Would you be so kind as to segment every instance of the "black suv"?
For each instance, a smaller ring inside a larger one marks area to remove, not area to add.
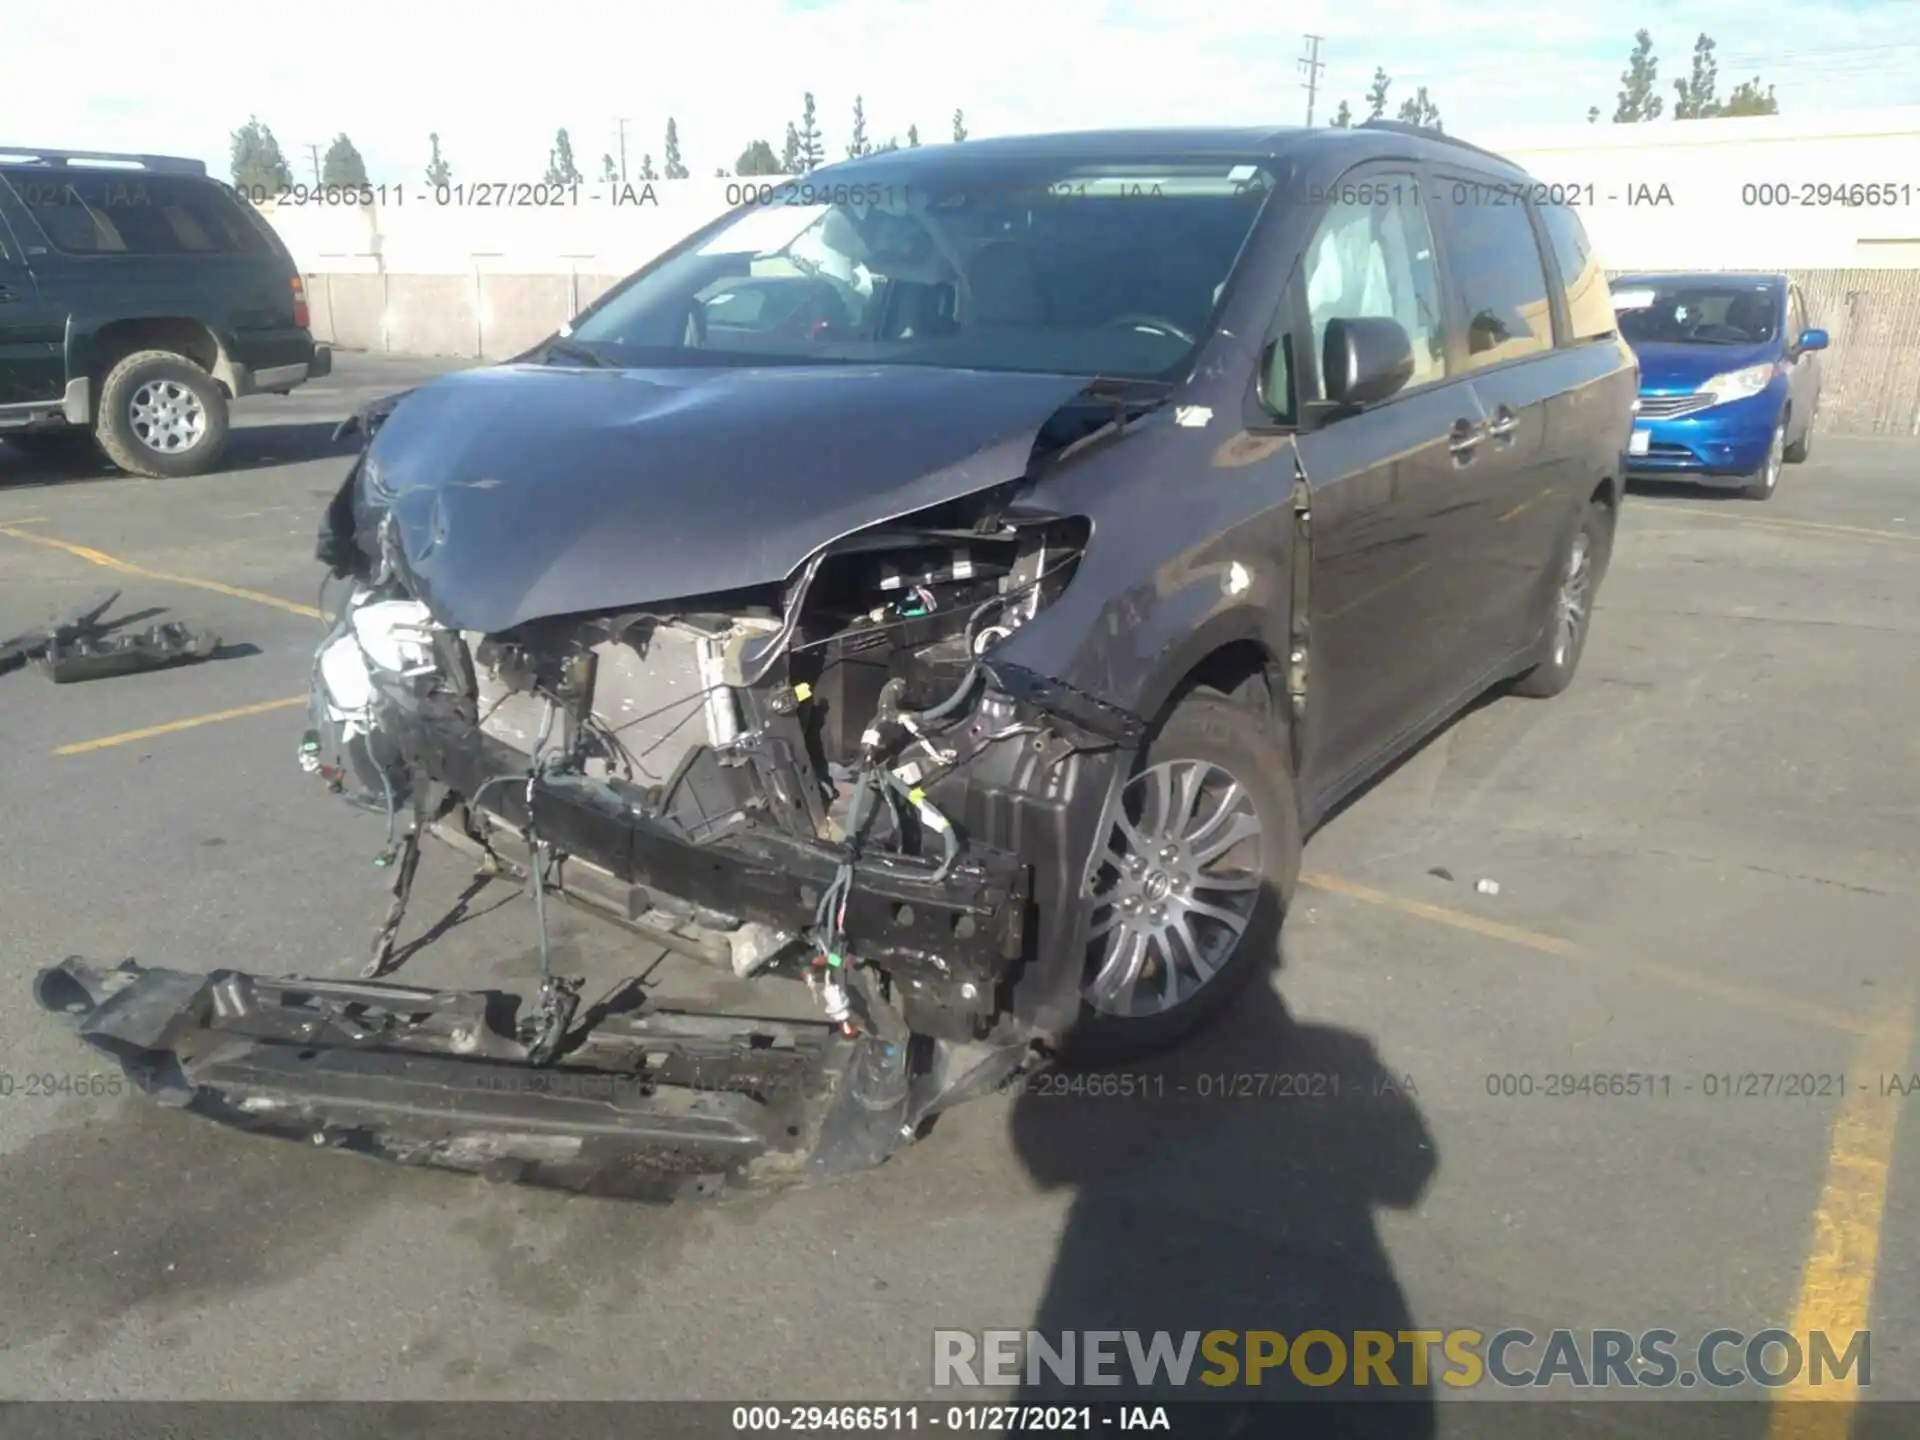
[[[1638,376],[1579,217],[1494,154],[1406,126],[1150,132],[978,140],[866,158],[765,186],[517,361],[443,377],[361,413],[368,441],[324,518],[318,552],[342,584],[318,655],[303,766],[386,820],[395,899],[364,973],[385,974],[424,832],[531,879],[542,969],[540,1003],[349,983],[63,970],[41,992],[103,1048],[173,1044],[221,1058],[153,1068],[249,1125],[396,1156],[576,1185],[672,1174],[831,1173],[886,1158],[942,1107],[1007,1078],[1038,1048],[1106,1057],[1163,1046],[1224,1005],[1270,961],[1308,832],[1339,803],[1493,685],[1551,697],[1572,681],[1614,537]],[[574,900],[747,983],[743,1015],[602,1002],[575,1016],[576,981],[552,971],[544,921],[549,893]],[[804,326],[750,324],[739,296],[783,280],[833,291]],[[564,1060],[563,1085],[526,1072]]]
[[[46,456],[87,447],[89,434],[121,469],[150,477],[201,474],[216,464],[227,442],[229,400],[253,393],[280,393],[330,372],[330,352],[311,336],[303,282],[292,256],[264,218],[195,160],[155,156],[0,147],[0,437],[29,454]]]

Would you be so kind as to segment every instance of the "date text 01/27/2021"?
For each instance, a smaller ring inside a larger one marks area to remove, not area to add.
[[[1084,1072],[1043,1068],[1011,1077],[1000,1086],[1001,1092],[1039,1099],[1099,1099],[1150,1100],[1180,1097],[1207,1100],[1331,1100],[1419,1095],[1413,1077],[1373,1073],[1359,1080],[1336,1072],[1201,1072],[1174,1076],[1158,1073],[1118,1071]]]
[[[432,186],[295,184],[282,187],[239,185],[232,187],[237,196],[255,207],[349,207],[512,208],[574,208],[587,203],[616,207],[660,204],[659,188],[651,182],[611,182],[589,188],[577,183],[523,182],[458,182]]]
[[[1869,1092],[1883,1096],[1920,1094],[1920,1072],[1851,1075],[1845,1072],[1790,1072],[1707,1072],[1692,1076],[1647,1072],[1615,1072],[1489,1073],[1484,1080],[1487,1095],[1497,1098],[1629,1098],[1664,1099],[1693,1094],[1708,1099],[1838,1099]]]
[[[1174,1429],[1165,1406],[1112,1403],[1072,1405],[1035,1405],[1012,1403],[981,1403],[942,1406],[912,1403],[861,1405],[743,1405],[731,1407],[731,1429],[735,1432],[781,1432],[810,1433],[855,1431],[909,1433],[924,1429],[992,1435],[1015,1433],[1089,1433],[1099,1430],[1137,1430],[1170,1431]]]

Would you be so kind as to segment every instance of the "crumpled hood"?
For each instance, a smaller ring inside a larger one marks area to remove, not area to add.
[[[783,580],[818,547],[859,528],[1016,479],[1024,473],[1037,432],[1060,406],[1086,387],[1086,378],[889,366],[604,370],[510,364],[449,375],[409,392],[379,427],[362,461],[361,524],[390,508],[409,579],[441,624],[493,633],[537,618],[644,604]]]
[[[1633,347],[1641,367],[1641,390],[1655,393],[1692,391],[1713,376],[1779,359],[1779,346],[1774,342],[1765,342],[1751,345],[1644,342]]]

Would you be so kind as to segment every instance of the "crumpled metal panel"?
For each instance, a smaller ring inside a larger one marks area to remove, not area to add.
[[[391,513],[410,588],[449,626],[492,634],[544,617],[617,609],[780,582],[822,546],[855,530],[1021,478],[1041,426],[1088,383],[1084,377],[949,370],[918,366],[807,366],[598,371],[509,364],[450,375],[409,392],[380,425],[362,460],[356,526],[367,537]]]

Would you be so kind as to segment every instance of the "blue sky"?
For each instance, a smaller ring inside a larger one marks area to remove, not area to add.
[[[398,0],[330,0],[297,9],[243,0],[174,0],[166,33],[193,41],[175,63],[157,64],[152,33],[125,4],[70,0],[57,5],[15,5],[6,23],[6,83],[0,86],[0,141],[196,154],[225,174],[229,132],[257,112],[303,173],[307,146],[346,130],[366,158],[373,179],[419,182],[434,129],[459,179],[538,179],[556,128],[568,127],[581,169],[592,172],[626,116],[630,164],[650,150],[658,167],[667,117],[677,118],[686,163],[701,176],[728,166],[751,138],[778,144],[806,89],[814,90],[830,157],[844,153],[854,95],[861,94],[874,140],[918,124],[925,141],[946,139],[957,106],[974,135],[1125,124],[1299,122],[1307,104],[1298,62],[1307,31],[1322,35],[1321,120],[1345,97],[1358,109],[1376,64],[1393,75],[1392,106],[1424,83],[1452,133],[1582,120],[1590,104],[1609,114],[1636,28],[1652,30],[1667,100],[1701,30],[1717,40],[1722,92],[1754,74],[1776,85],[1783,109],[1801,112],[1920,102],[1920,0],[1686,0],[1591,7],[1473,0],[728,0],[686,5],[633,0],[547,0],[536,8],[466,9]]]

